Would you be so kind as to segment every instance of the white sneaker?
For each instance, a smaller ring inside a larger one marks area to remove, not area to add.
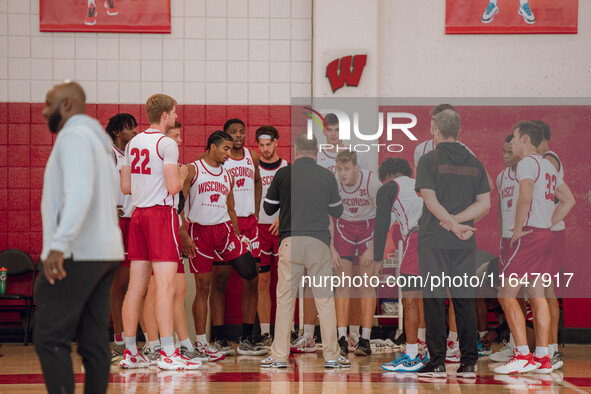
[[[348,336],[349,352],[353,352],[356,349],[359,342],[360,335],[353,333],[351,335],[351,332]]]
[[[515,346],[505,341],[503,341],[504,347],[498,351],[494,353],[489,356],[489,360],[497,362],[506,362],[512,359],[514,354],[513,350],[514,350]]]
[[[528,24],[534,24],[536,21],[535,17],[533,13],[530,8],[528,3],[526,3],[521,6],[520,6],[518,11],[520,15],[524,18],[524,21]]]
[[[460,362],[461,354],[459,347],[459,342],[449,341],[448,340],[447,346],[446,357],[445,361],[449,363],[458,363]]]
[[[192,360],[180,354],[178,347],[171,356],[167,356],[163,349],[161,351],[157,363],[158,368],[168,370],[194,370],[199,368],[203,365],[201,362]]]
[[[499,9],[497,5],[491,2],[490,2],[487,7],[482,16],[481,21],[483,23],[489,23],[493,21],[494,15],[496,15],[499,11]]]
[[[494,369],[495,374],[506,374],[525,373],[533,371],[537,369],[539,365],[534,360],[533,355],[529,353],[525,355],[521,354],[517,349],[514,349],[514,356],[508,361],[504,364]],[[549,359],[548,362],[549,365]]]
[[[148,360],[138,351],[137,355],[132,355],[128,349],[124,349],[123,357],[119,364],[120,368],[130,368],[128,369],[137,368],[148,368],[150,364]]]
[[[306,336],[301,336],[290,348],[291,353],[311,353],[316,352],[317,349],[315,341],[316,338],[310,339]]]
[[[225,355],[217,349],[208,343],[204,345],[196,341],[195,346],[199,351],[205,355],[209,356],[209,361],[213,362],[225,359]]]

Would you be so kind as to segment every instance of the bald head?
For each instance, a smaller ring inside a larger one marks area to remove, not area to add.
[[[86,114],[86,99],[84,91],[80,85],[75,82],[68,81],[56,85],[47,92],[45,103],[45,107],[42,112],[43,115],[51,132],[55,133],[59,132],[67,120],[73,116],[79,114]]]

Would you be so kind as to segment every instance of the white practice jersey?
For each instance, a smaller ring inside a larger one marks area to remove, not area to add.
[[[507,167],[497,176],[496,185],[499,192],[502,226],[502,238],[512,238],[512,231],[509,229],[513,229],[515,220],[515,208],[519,194],[519,184],[516,180],[516,174],[511,168]]]
[[[555,168],[548,160],[543,159],[541,155],[537,154],[531,154],[520,161],[517,166],[516,175],[516,180],[520,182],[525,179],[530,179],[534,180],[534,185],[531,205],[524,226],[546,229],[550,228],[551,224],[551,219],[554,209],[555,191],[563,182]]]
[[[124,195],[121,190],[120,183],[121,168],[123,164],[125,156],[124,152],[121,152],[118,148],[113,145],[112,147],[116,165],[117,173],[116,177],[117,181],[116,189],[117,191],[117,199],[116,197],[117,206],[122,206],[123,215],[120,217],[130,218],[133,211],[133,206],[132,199],[131,195]]]
[[[276,168],[269,170],[259,165],[260,176],[262,181],[262,192],[261,205],[259,213],[259,219],[258,223],[265,224],[272,224],[274,220],[279,216],[279,210],[274,215],[270,216],[266,214],[263,208],[264,199],[266,195],[270,185],[276,173],[279,169],[288,165],[288,161],[281,159],[280,164]]]
[[[414,156],[414,160],[415,168],[418,164],[418,162],[421,157],[427,153],[433,151],[435,146],[434,144],[434,140],[432,138],[431,140],[425,141],[421,143],[415,148]],[[459,141],[456,142],[458,142],[465,147],[467,148],[470,153],[476,157],[476,155],[465,145]]]
[[[423,204],[423,200],[415,191],[415,179],[406,176],[402,176],[392,180],[397,184],[398,192],[392,208],[392,212],[399,224],[401,233],[404,239],[412,232],[418,229],[418,222],[422,214]]]
[[[177,166],[179,154],[178,147],[175,141],[164,135],[160,130],[149,129],[135,136],[127,145],[123,165],[130,166],[131,172],[131,193],[133,205],[140,208],[150,207],[159,205],[177,207],[178,199],[169,193],[166,187],[163,170],[164,165],[169,164]]]
[[[317,164],[329,170],[336,176],[336,159],[338,152],[331,152],[324,150],[318,150],[316,162]],[[364,155],[357,153],[357,163],[361,169],[369,170],[369,166],[367,161]]]
[[[235,203],[235,210],[238,217],[247,217],[255,213],[255,168],[253,159],[249,149],[244,147],[244,158],[237,160],[230,158],[224,163],[223,167],[234,176],[235,181],[233,191]]]
[[[231,189],[231,176],[227,169],[222,167],[214,168],[208,165],[203,160],[199,160],[190,164],[195,167],[196,174],[191,184],[188,198],[186,202],[186,216],[189,222],[204,225],[214,225],[224,223],[231,220],[227,210],[227,197]]]
[[[356,185],[349,187],[344,185],[338,180],[339,194],[341,197],[344,208],[343,215],[338,219],[348,221],[363,221],[376,218],[376,198],[377,192],[381,185],[376,176],[371,172],[367,170],[359,170],[359,175]]]
[[[560,178],[564,180],[564,172],[562,162],[556,153],[552,151],[548,151],[543,154],[543,157],[549,156],[553,157],[558,161],[559,165],[558,174]],[[552,232],[553,231],[561,231],[565,229],[565,224],[563,219],[562,221],[558,222],[555,226],[551,227]],[[559,203],[555,201],[555,209],[558,204]]]

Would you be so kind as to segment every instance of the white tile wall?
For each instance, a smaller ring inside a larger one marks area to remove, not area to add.
[[[39,0],[0,0],[0,101],[24,102],[43,102],[46,91],[54,84],[67,79],[76,79],[83,85],[89,102],[112,103],[143,103],[147,97],[156,91],[164,91],[185,104],[289,104],[292,95],[308,95],[311,89],[312,0],[171,0],[172,34],[142,34],[50,33],[39,32]]]

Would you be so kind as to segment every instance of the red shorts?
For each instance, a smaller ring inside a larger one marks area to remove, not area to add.
[[[549,229],[543,229],[528,227],[524,227],[524,231],[534,230],[533,232],[519,239],[511,248],[507,245],[506,250],[501,253],[504,258],[499,261],[499,274],[506,276],[512,274],[516,274],[519,279],[527,274],[541,274],[548,273],[553,274],[552,270],[553,246],[554,239],[552,233]]]
[[[179,218],[175,209],[169,206],[155,206],[146,208],[135,208],[131,218],[129,230],[129,236],[128,259],[131,261],[163,261],[178,262],[182,261],[179,238]]]
[[[565,240],[566,242],[565,236],[566,230],[562,230],[558,231],[551,231],[554,239],[553,248],[553,261],[552,266],[553,273],[558,273],[561,271],[563,263],[563,259],[565,248]]]
[[[196,223],[189,224],[189,233],[195,243],[197,251],[195,257],[189,259],[191,273],[204,273],[211,272],[212,266],[214,261],[230,261],[243,255],[248,252],[247,245],[241,242],[234,230],[230,221],[215,225],[204,226]]]
[[[407,237],[403,242],[403,255],[400,269],[400,273],[410,275],[420,276],[420,273],[418,259],[418,231],[415,231],[410,234]]]
[[[349,221],[337,219],[335,223],[334,240],[335,249],[341,257],[351,257],[355,255],[356,249],[359,257],[367,250],[371,242],[373,235],[375,219],[360,221]]]
[[[262,224],[258,223],[258,232],[260,243],[260,272],[269,272],[272,263],[277,266],[278,259],[279,235],[275,236],[271,234],[270,229],[271,224]]]
[[[125,267],[130,267],[130,262],[128,258],[128,246],[129,230],[131,218],[119,217],[119,225],[121,230],[124,249],[124,253],[125,257],[120,266]]]
[[[241,235],[246,236],[250,240],[251,246],[251,254],[256,258],[260,257],[260,243],[258,227],[258,221],[254,215],[251,215],[247,217],[238,217],[238,227],[240,231]]]

